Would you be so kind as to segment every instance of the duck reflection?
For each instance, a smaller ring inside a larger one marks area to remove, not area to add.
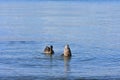
[[[69,63],[71,59],[71,57],[65,57],[64,55],[63,59],[64,57],[64,70],[66,74],[68,71],[70,71],[70,64]]]
[[[51,58],[53,55],[54,54],[46,54],[44,55]]]
[[[46,60],[48,64],[47,64],[49,67],[50,68],[54,67],[53,66],[53,54],[43,54],[46,56]]]

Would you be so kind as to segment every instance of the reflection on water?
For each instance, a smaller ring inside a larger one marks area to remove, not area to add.
[[[54,67],[53,66],[53,54],[47,54],[43,53],[49,60],[50,64],[50,68]]]
[[[64,69],[65,73],[69,72],[70,70],[70,61],[71,57],[63,57],[64,59]]]
[[[68,79],[69,79],[71,69],[70,66],[70,61],[71,57],[63,57],[64,59],[64,70],[65,78]]]

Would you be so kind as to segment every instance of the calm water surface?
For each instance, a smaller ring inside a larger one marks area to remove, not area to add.
[[[101,1],[103,2],[91,1],[93,2],[87,1],[83,2],[67,1],[69,2],[61,1],[57,2],[57,1],[42,1],[40,2],[1,2],[0,5],[0,80],[41,80],[64,80],[95,79],[114,79],[112,80],[120,79],[120,2],[109,2]],[[72,57],[68,59],[69,58],[64,58],[60,56],[63,52],[64,44],[69,44],[71,48],[72,52]],[[43,54],[43,50],[46,45],[53,45],[55,53],[53,56]]]

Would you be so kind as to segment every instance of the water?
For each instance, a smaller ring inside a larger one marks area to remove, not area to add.
[[[4,1],[0,3],[0,80],[41,80],[39,79],[46,80],[64,80],[95,79],[114,79],[112,80],[120,79],[120,26],[119,28],[120,22],[120,2],[116,1],[77,1],[78,2],[72,1],[35,1],[30,2],[28,1],[16,2],[18,1],[8,2],[4,2]],[[69,44],[72,51],[72,57],[68,59],[69,58],[64,58],[60,56],[63,52],[64,44]],[[43,51],[46,45],[53,45],[55,53],[53,56],[43,54]]]

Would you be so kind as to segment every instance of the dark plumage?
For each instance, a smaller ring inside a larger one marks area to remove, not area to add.
[[[44,53],[49,54],[53,54],[54,52],[52,44],[49,48],[49,46],[46,46],[45,50],[44,48]]]

